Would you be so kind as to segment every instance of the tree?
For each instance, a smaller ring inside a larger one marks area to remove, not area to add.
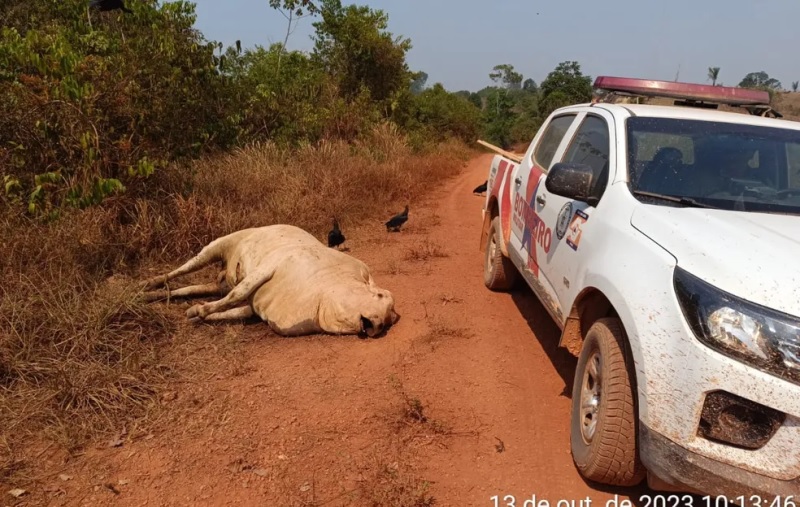
[[[478,135],[480,115],[479,109],[462,93],[448,93],[440,83],[436,83],[433,87],[424,90],[414,98],[416,107],[415,116],[416,125],[412,125],[425,133],[428,139],[442,140],[449,136],[455,136],[467,142],[473,142]]]
[[[394,36],[386,30],[389,18],[382,10],[373,10],[366,6],[350,5],[344,8],[340,0],[322,0],[320,10],[322,20],[313,24],[316,30],[313,57],[338,83],[340,93],[350,101],[366,90],[371,99],[380,102],[388,100],[399,90],[408,90],[411,80],[411,74],[406,65],[406,53],[411,47],[410,40]]]
[[[507,93],[498,93],[490,97],[484,115],[485,135],[487,140],[503,148],[508,148],[512,142],[511,133],[514,124],[516,120],[516,116],[513,111],[514,104]]]
[[[746,88],[766,89],[777,90],[781,88],[781,83],[776,79],[770,77],[765,71],[760,71],[758,72],[752,72],[746,75],[739,84],[739,87]]]
[[[236,140],[237,128],[226,113],[231,98],[219,71],[220,63],[213,44],[192,28],[196,19],[194,5],[188,2],[168,2],[163,5],[138,2],[133,13],[122,16],[95,16],[90,27],[85,1],[33,2],[13,0],[0,3],[0,140],[0,167],[7,189],[15,189],[14,201],[25,205],[29,213],[53,217],[59,207],[88,207],[119,191],[144,191],[149,177],[173,160],[199,155],[212,146],[223,147]]]
[[[800,83],[799,81],[795,81],[791,83],[792,90],[793,92],[797,92],[798,88],[798,85],[800,85]]]
[[[537,84],[533,79],[529,78],[524,81],[522,88],[524,91],[528,91],[534,93],[538,93],[539,89],[538,85]]]
[[[712,82],[712,86],[716,86],[717,80],[719,76],[720,68],[721,67],[709,67],[708,70],[708,77]]]
[[[276,43],[267,48],[256,46],[237,57],[230,47],[226,61],[226,74],[231,77],[227,86],[228,91],[240,99],[235,109],[241,134],[245,139],[262,137],[290,145],[318,139],[324,128],[328,106],[325,93],[327,76],[311,59],[308,55],[300,51],[286,51],[280,43]],[[282,65],[276,65],[282,60]]]
[[[411,83],[411,92],[416,95],[420,93],[424,90],[429,76],[424,71],[420,71],[415,74]]]
[[[515,72],[513,65],[507,64],[503,64],[501,65],[497,65],[493,68],[493,72],[489,74],[492,80],[510,90],[520,90],[523,77],[520,73]]]
[[[532,139],[541,125],[542,119],[539,113],[539,94],[531,91],[525,91],[517,99],[514,108],[516,115],[515,121],[511,130],[511,138],[513,143],[529,143]]]
[[[462,97],[466,99],[476,107],[480,110],[482,109],[483,103],[481,95],[477,93],[466,90],[462,90],[460,91],[454,92],[454,95]]]
[[[287,20],[287,28],[283,43],[280,47],[276,68],[276,75],[280,73],[280,69],[284,50],[288,44],[288,40],[302,18],[312,15],[318,12],[318,8],[309,0],[270,0],[269,3],[272,8],[280,12]],[[309,13],[305,14],[304,10]]]
[[[303,16],[305,13],[312,14],[319,12],[318,6],[311,0],[269,0],[269,4],[273,9],[280,10],[282,9],[293,13],[297,16]]]
[[[590,101],[592,96],[592,84],[591,77],[582,74],[579,63],[575,61],[563,61],[555,69],[549,73],[545,80],[540,84],[541,98],[539,108],[540,114],[545,117],[558,107],[572,103],[581,103]]]
[[[494,92],[490,96],[484,115],[484,120],[486,128],[486,138],[502,147],[508,147],[511,141],[511,130],[515,120],[513,111],[514,101],[508,91],[520,90],[523,76],[515,71],[513,65],[507,64],[495,65],[489,76],[491,80],[495,82],[497,86],[488,88]]]

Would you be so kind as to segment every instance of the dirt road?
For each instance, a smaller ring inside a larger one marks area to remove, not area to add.
[[[197,383],[180,385],[162,400],[181,414],[153,434],[126,437],[122,446],[94,449],[59,471],[71,480],[53,478],[50,504],[181,505],[429,505],[472,506],[511,505],[505,495],[514,495],[518,507],[527,499],[577,502],[587,498],[600,507],[617,495],[635,500],[647,490],[610,490],[590,486],[579,478],[569,454],[570,389],[576,360],[557,346],[557,329],[527,289],[516,294],[495,294],[482,285],[482,255],[479,250],[481,199],[470,192],[484,180],[491,156],[482,156],[472,160],[463,173],[433,193],[427,203],[411,202],[409,222],[401,233],[387,234],[381,222],[399,210],[389,210],[372,227],[349,231],[343,223],[350,253],[371,265],[378,283],[394,292],[401,321],[383,338],[327,337],[282,338],[272,335],[263,324],[204,326],[192,332],[209,333],[209,343],[237,340],[241,357],[221,357],[219,368]],[[182,319],[182,305],[175,304],[175,319]]]

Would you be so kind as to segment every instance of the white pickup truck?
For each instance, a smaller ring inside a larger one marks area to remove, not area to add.
[[[800,123],[782,119],[770,107],[767,93],[736,88],[600,76],[592,102],[558,109],[547,118],[522,157],[499,150],[491,163],[483,212],[484,283],[491,290],[510,290],[523,279],[561,329],[560,344],[579,358],[572,388],[571,449],[574,462],[585,480],[608,485],[633,486],[645,480],[653,490],[706,495],[707,507],[725,497],[731,502],[756,506],[791,507],[800,502]]]

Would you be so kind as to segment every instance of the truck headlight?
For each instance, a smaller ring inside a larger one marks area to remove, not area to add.
[[[764,371],[800,385],[800,319],[744,300],[710,285],[677,266],[674,273],[674,284],[679,303],[688,322],[698,340],[721,353],[738,360],[755,366]]]

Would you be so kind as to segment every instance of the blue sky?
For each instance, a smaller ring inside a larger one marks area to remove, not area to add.
[[[721,67],[719,82],[735,86],[749,72],[763,70],[789,88],[792,81],[800,80],[797,24],[800,19],[800,0],[617,0],[595,1],[578,0],[540,1],[502,0],[445,0],[359,1],[354,3],[385,11],[389,17],[389,32],[411,38],[413,46],[407,58],[411,70],[423,70],[429,74],[428,86],[440,81],[448,90],[477,90],[491,83],[488,75],[495,64],[510,63],[526,78],[531,77],[539,83],[560,61],[577,60],[585,74],[622,76],[674,80],[679,70],[679,80],[704,83],[709,65]],[[232,45],[239,38],[245,47],[282,41],[286,30],[286,19],[268,6],[268,0],[194,0],[197,6],[197,26],[207,38]],[[290,49],[311,50],[312,18],[302,19],[287,43]]]

